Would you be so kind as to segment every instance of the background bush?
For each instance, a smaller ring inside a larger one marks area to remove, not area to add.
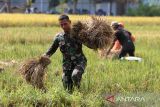
[[[146,4],[147,5],[142,4],[140,5],[139,6],[139,7],[135,9],[131,9],[131,8],[128,10],[127,15],[132,16],[160,16],[160,6],[156,6],[154,5],[150,6]]]

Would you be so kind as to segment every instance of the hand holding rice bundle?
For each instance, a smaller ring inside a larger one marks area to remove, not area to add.
[[[87,21],[83,22],[79,21],[73,24],[73,26],[71,32],[71,36],[79,40],[85,45],[90,48],[95,50],[110,47],[110,46],[112,43],[114,38],[113,33],[114,33],[113,30],[110,25],[107,21],[99,17],[92,16],[90,21]]]
[[[47,67],[51,62],[49,58],[50,57],[44,56],[39,57],[41,58],[34,58],[24,62],[20,68],[19,70],[23,76],[26,81],[31,84],[35,87],[41,89],[45,89],[44,84],[44,78],[45,72],[45,68],[47,68]]]

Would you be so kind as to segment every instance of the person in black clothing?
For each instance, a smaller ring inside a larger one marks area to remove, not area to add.
[[[115,31],[115,38],[113,44],[110,49],[112,49],[113,46],[115,41],[118,40],[120,43],[122,47],[121,51],[119,55],[119,58],[125,57],[128,53],[130,57],[131,56],[134,56],[135,48],[134,43],[132,41],[131,36],[129,32],[119,27],[119,24],[116,22],[112,23],[111,25]],[[109,51],[110,53],[110,50]]]

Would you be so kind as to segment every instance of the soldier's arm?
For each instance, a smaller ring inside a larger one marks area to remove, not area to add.
[[[54,54],[59,46],[59,42],[58,37],[57,35],[54,39],[52,44],[48,50],[44,55],[50,57]]]

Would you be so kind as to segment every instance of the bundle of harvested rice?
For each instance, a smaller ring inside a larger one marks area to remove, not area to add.
[[[35,87],[41,89],[45,89],[44,84],[45,69],[51,62],[49,58],[50,57],[44,56],[43,56],[39,58],[35,58],[25,61],[22,65],[19,70],[23,76],[26,81],[31,84]]]
[[[110,47],[110,46],[112,43],[114,38],[113,33],[114,33],[113,30],[110,25],[109,22],[99,17],[92,16],[90,21],[85,21],[83,22],[79,21],[73,24],[73,26],[71,32],[71,37],[75,38],[79,40],[85,45],[90,48],[95,50],[100,49],[107,48],[105,47]]]

